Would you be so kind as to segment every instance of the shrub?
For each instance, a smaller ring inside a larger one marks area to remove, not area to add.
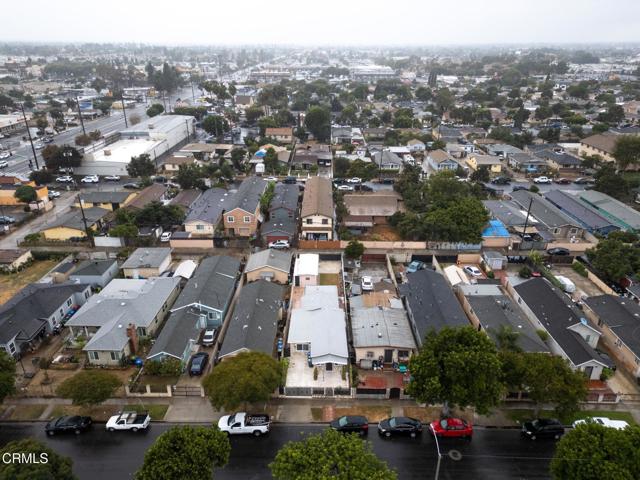
[[[586,268],[582,263],[578,262],[574,262],[572,265],[573,270],[580,275],[584,277],[588,277],[588,272]]]
[[[182,365],[180,361],[174,358],[165,358],[164,360],[158,361],[153,360],[146,363],[145,366],[145,373],[149,375],[156,376],[177,376],[181,374],[182,370]]]
[[[536,332],[541,340],[544,342],[546,342],[549,338],[549,334],[546,330],[538,329]]]
[[[519,271],[519,276],[522,278],[530,278],[532,274],[532,272],[530,268],[526,266],[523,266]]]
[[[487,274],[486,274],[489,279],[494,279],[495,277],[495,275],[493,271],[488,271]]]
[[[607,380],[613,376],[614,372],[612,369],[608,368],[603,368],[602,372],[600,376],[600,380],[602,381],[606,381]]]
[[[318,369],[319,368],[315,367],[314,366],[313,375],[314,380],[317,380],[318,378]]]

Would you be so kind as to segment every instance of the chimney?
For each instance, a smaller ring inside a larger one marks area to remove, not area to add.
[[[138,338],[136,326],[130,322],[126,330],[126,334],[129,340],[131,352],[131,354],[135,355],[137,351],[138,343]]]

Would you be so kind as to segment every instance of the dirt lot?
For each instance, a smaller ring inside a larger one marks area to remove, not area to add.
[[[395,228],[389,225],[376,225],[372,228],[370,233],[364,234],[359,237],[359,240],[366,241],[401,241],[402,239],[398,233]]]
[[[9,274],[0,275],[0,305],[9,300],[14,294],[27,285],[39,280],[55,266],[59,262],[56,260],[44,260],[42,261],[36,261],[30,266],[21,272]]]
[[[381,406],[369,406],[347,407],[340,407],[327,406],[323,407],[311,407],[312,417],[314,421],[322,421],[327,422],[344,415],[363,415],[371,422],[377,422],[390,416],[391,416],[391,407]]]
[[[604,293],[592,282],[588,279],[580,275],[571,268],[571,266],[565,265],[553,265],[552,272],[556,275],[560,275],[565,277],[572,281],[576,286],[577,289],[580,290],[589,297],[594,296],[601,295]]]
[[[55,369],[39,370],[24,389],[26,393],[37,396],[53,396],[58,386],[65,380],[72,377],[82,370],[79,368],[74,370],[57,370]],[[135,370],[135,366],[124,370],[107,370],[119,378],[123,385],[127,383]],[[113,396],[124,396],[124,387],[120,387]]]

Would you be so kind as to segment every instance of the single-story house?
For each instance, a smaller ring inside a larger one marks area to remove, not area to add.
[[[140,210],[153,202],[161,202],[166,199],[166,195],[168,190],[167,186],[159,183],[153,183],[139,192],[139,194],[125,205],[127,209]]]
[[[14,272],[33,259],[31,250],[25,249],[0,249],[0,271],[5,272]]]
[[[528,153],[522,152],[524,153],[512,153],[508,155],[507,160],[508,165],[515,170],[530,173],[537,173],[546,172],[548,169],[548,165],[546,161],[540,158],[534,156]]]
[[[283,240],[287,241],[291,244],[296,238],[298,227],[297,220],[289,218],[283,218],[279,219],[275,218],[271,218],[261,225],[260,235],[262,240],[265,245],[279,240]]]
[[[44,227],[40,232],[46,240],[67,241],[74,239],[85,239],[87,235],[84,222],[86,221],[86,228],[96,232],[102,228],[103,220],[110,211],[99,207],[83,208],[84,218],[81,209],[72,209],[68,212]]]
[[[607,236],[611,232],[619,230],[621,228],[610,220],[580,201],[578,197],[561,190],[550,190],[544,194],[545,198],[556,207],[573,219],[585,229],[591,233]]]
[[[387,149],[386,149],[381,152],[377,152],[372,155],[372,161],[377,165],[380,170],[401,171],[403,164],[402,158],[395,153]]]
[[[298,254],[294,263],[294,286],[299,287],[314,286],[319,284],[319,254]]]
[[[559,209],[549,201],[537,194],[526,190],[520,190],[511,193],[511,197],[522,209],[525,213],[529,211],[531,217],[535,218],[539,223],[537,225],[538,231],[543,227],[557,239],[578,239],[583,237],[584,230],[580,223]]]
[[[137,196],[137,192],[125,191],[87,191],[79,195],[80,201],[75,203],[76,208],[81,206],[86,209],[94,207],[99,207],[110,211],[114,211],[130,202]]]
[[[282,143],[292,143],[293,139],[293,127],[282,127],[278,128],[265,128],[265,136],[272,138]]]
[[[483,166],[487,168],[491,174],[496,175],[501,174],[502,170],[502,162],[500,158],[496,156],[490,155],[481,155],[476,153],[472,153],[466,160],[467,164],[471,170],[476,171]]]
[[[244,285],[241,290],[222,343],[218,356],[221,359],[232,357],[242,352],[253,351],[261,352],[272,356],[276,356],[276,337],[278,333],[278,324],[282,317],[282,302],[284,294],[284,287],[268,281],[261,279]]]
[[[402,196],[398,193],[394,191],[384,190],[385,191],[368,192],[356,194],[343,195],[344,204],[348,212],[348,216],[344,217],[344,226],[352,228],[370,228],[376,225],[388,223],[388,219],[395,213],[405,211]]]
[[[119,268],[116,260],[86,260],[77,266],[77,267],[68,278],[74,282],[88,284],[94,287],[104,288],[111,280],[117,276]]]
[[[556,170],[561,169],[575,169],[581,166],[582,162],[581,158],[577,157],[566,152],[561,146],[554,144],[534,144],[527,146],[527,150],[536,157],[546,161],[549,167]]]
[[[195,164],[196,160],[194,157],[188,156],[171,156],[163,161],[162,168],[165,172],[174,173],[179,171],[180,166],[185,166]]]
[[[289,279],[289,273],[291,269],[291,260],[292,254],[288,251],[273,249],[266,249],[250,255],[245,268],[245,273],[247,282],[257,281],[261,279],[278,283],[283,285],[288,283]]]
[[[440,149],[428,152],[423,163],[423,172],[428,173],[429,169],[437,172],[445,170],[450,170],[454,171],[458,169],[459,164],[448,152]]]
[[[159,276],[168,269],[172,261],[171,248],[160,247],[158,248],[138,248],[131,254],[121,267],[125,278],[149,278]]]

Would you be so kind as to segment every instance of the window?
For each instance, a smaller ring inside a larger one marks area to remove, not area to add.
[[[327,225],[328,223],[328,219],[322,219],[322,223],[323,225]]]
[[[9,346],[9,350],[11,354],[15,353],[16,349],[15,345],[14,343],[10,343]]]
[[[64,312],[63,309],[60,309],[59,312],[61,316],[64,316]]]
[[[99,359],[99,355],[97,351],[90,351],[89,354],[89,358],[92,360],[97,360]]]
[[[366,356],[368,358],[374,358],[374,352],[372,351],[367,351]]]
[[[235,219],[234,220],[234,216],[227,216],[227,222],[230,223],[234,223]]]
[[[138,335],[142,336],[146,336],[147,334],[146,328],[142,327],[138,327]]]
[[[69,298],[66,303],[68,305],[66,306],[71,306],[72,302],[71,298],[70,300]]]
[[[553,230],[553,234],[558,234],[560,233],[560,229],[558,228],[554,228]]]
[[[250,216],[244,216],[243,219],[244,223],[250,223],[251,221],[251,220]]]
[[[576,228],[572,228],[569,230],[569,234],[572,235],[576,235],[578,233],[578,229]]]
[[[90,295],[90,292],[89,291],[85,291],[85,295],[84,293],[85,299],[88,299]]]
[[[398,350],[398,358],[401,359],[408,359],[409,357],[409,351],[407,350]]]
[[[308,351],[309,349],[309,344],[296,344],[296,350],[299,351]]]
[[[585,341],[588,343],[590,342],[591,335],[586,335]]]
[[[306,218],[306,224],[310,225],[311,223],[312,225],[312,219],[308,218],[307,220]]]
[[[119,360],[120,358],[120,352],[112,352],[114,351],[110,352],[111,360]]]
[[[197,224],[196,226],[196,230],[204,230],[204,225],[200,224]]]

